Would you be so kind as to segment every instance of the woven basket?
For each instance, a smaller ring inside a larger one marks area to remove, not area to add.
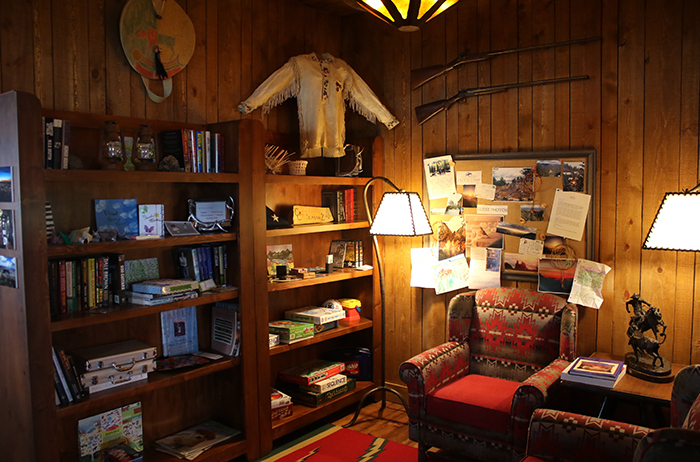
[[[301,176],[306,175],[306,168],[309,161],[303,160],[299,160],[295,161],[292,161],[288,163],[289,169],[289,173],[292,175],[296,175]]]

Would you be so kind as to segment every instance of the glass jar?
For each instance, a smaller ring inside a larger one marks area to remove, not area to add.
[[[134,137],[134,145],[132,151],[132,160],[135,166],[136,170],[156,170],[156,160],[157,162],[155,137],[151,127],[147,124],[141,124]]]
[[[116,121],[106,121],[102,129],[101,133],[99,155],[99,162],[103,169],[108,169],[112,170],[119,169],[123,169],[124,161],[123,137],[119,126]]]

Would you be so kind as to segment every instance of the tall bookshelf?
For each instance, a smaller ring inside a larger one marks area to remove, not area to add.
[[[364,187],[371,177],[382,173],[383,141],[381,137],[371,136],[360,138],[350,138],[351,142],[363,148],[363,173],[357,177],[335,177],[336,159],[309,159],[306,175],[302,176],[265,174],[263,160],[254,158],[249,160],[256,165],[255,188],[256,211],[262,213],[266,205],[277,214],[286,218],[294,205],[321,206],[322,192],[351,188],[355,190],[357,216],[354,222],[300,225],[287,228],[266,230],[264,216],[256,221],[255,242],[256,279],[262,281],[256,285],[258,336],[258,374],[260,386],[260,428],[261,450],[263,454],[269,452],[275,440],[359,401],[366,391],[375,386],[379,376],[379,361],[373,360],[373,381],[358,381],[355,389],[317,407],[294,404],[292,415],[277,421],[271,421],[270,400],[265,398],[265,386],[280,388],[278,373],[282,370],[321,357],[325,352],[342,347],[364,347],[370,350],[374,359],[381,356],[380,324],[381,320],[378,274],[374,269],[360,270],[352,268],[337,269],[327,276],[295,281],[267,283],[266,250],[268,245],[291,244],[295,267],[309,267],[324,266],[332,239],[362,240],[364,249],[364,264],[373,265],[373,249],[368,230],[369,225],[363,205],[362,195]],[[284,319],[284,311],[311,305],[320,306],[326,299],[355,298],[361,301],[361,320],[352,322],[340,321],[339,327],[321,333],[297,343],[269,348],[265,341],[270,321]],[[265,142],[293,152],[299,152],[298,140],[280,134],[267,132]],[[346,156],[342,172],[350,171],[355,161]],[[369,198],[377,205],[380,193],[373,190]]]
[[[261,156],[264,148],[262,123],[251,120],[202,125],[80,113],[42,110],[37,97],[24,92],[10,92],[0,95],[0,167],[11,167],[13,196],[10,202],[0,202],[0,208],[14,213],[15,249],[0,249],[0,256],[17,261],[17,288],[0,286],[0,395],[0,423],[5,457],[19,461],[74,461],[78,459],[78,420],[135,402],[142,402],[145,461],[178,460],[149,448],[155,440],[211,419],[242,431],[241,435],[202,454],[197,461],[230,460],[245,454],[252,461],[260,456],[258,401],[262,400],[258,391],[256,330],[254,236],[254,192],[255,164],[239,158],[239,151]],[[238,302],[242,316],[242,355],[218,360],[201,367],[149,374],[148,379],[96,393],[77,403],[55,406],[51,345],[70,350],[135,338],[161,350],[160,312],[196,305],[200,349],[209,350],[211,335],[211,310],[216,301]],[[123,253],[128,260],[157,256],[161,277],[176,277],[171,251],[178,246],[226,243],[228,260],[227,278],[238,290],[157,306],[124,305],[102,312],[80,312],[52,318],[50,314],[47,263],[49,259],[76,258],[107,253]],[[45,202],[50,201],[57,229],[64,232],[94,225],[94,198],[136,198],[140,204],[164,203],[166,220],[186,220],[188,198],[223,199],[233,197],[236,209],[230,231],[151,240],[106,242],[74,245],[48,245],[46,237]],[[106,120],[116,120],[125,133],[134,132],[140,124],[149,123],[155,132],[184,128],[222,133],[225,140],[225,173],[135,172],[98,170],[96,155],[100,129]],[[49,170],[44,168],[41,116],[71,120],[70,152],[83,162],[82,170]]]

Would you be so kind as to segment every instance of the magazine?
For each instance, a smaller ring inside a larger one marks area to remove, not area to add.
[[[211,420],[158,440],[155,443],[155,448],[160,451],[182,459],[192,460],[208,449],[221,442],[240,434],[240,431],[228,427],[215,421]]]

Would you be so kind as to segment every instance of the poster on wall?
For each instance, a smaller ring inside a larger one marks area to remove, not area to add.
[[[13,200],[12,170],[10,166],[0,166],[0,202],[12,202]]]
[[[0,255],[0,286],[4,286],[12,288],[18,288],[17,277],[17,259],[13,257],[8,257]]]

